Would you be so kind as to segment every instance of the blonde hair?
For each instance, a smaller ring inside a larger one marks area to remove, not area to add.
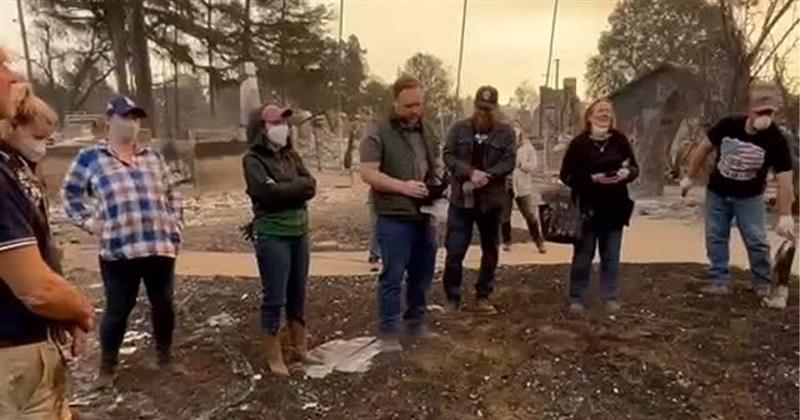
[[[600,97],[602,98],[595,99],[586,109],[583,116],[583,129],[588,132],[591,131],[591,126],[590,117],[591,117],[595,107],[599,104],[605,102],[609,104],[611,108],[611,120],[610,124],[609,129],[616,129],[616,115],[613,102],[609,97]]]
[[[58,115],[50,106],[39,97],[31,92],[20,105],[16,115],[11,119],[4,120],[0,121],[0,138],[6,138],[11,135],[15,128],[22,126],[33,126],[38,135],[49,136],[55,131],[58,120]]]

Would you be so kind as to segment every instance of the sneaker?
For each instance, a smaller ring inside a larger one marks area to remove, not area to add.
[[[545,254],[547,253],[547,249],[545,244],[543,243],[538,243],[537,246],[538,252],[541,254]]]
[[[621,309],[621,306],[619,302],[615,300],[610,300],[605,303],[605,311],[610,314],[613,314],[617,312]]]
[[[504,252],[510,252],[512,249],[512,245],[510,244],[503,244],[502,248]]]
[[[430,330],[426,323],[420,325],[408,326],[406,332],[409,338],[413,341],[423,341],[437,338],[441,335]]]
[[[568,309],[571,314],[577,315],[581,315],[586,312],[585,311],[585,307],[582,303],[578,302],[571,302]]]
[[[785,309],[787,305],[788,295],[788,286],[778,286],[767,296],[762,299],[762,305],[768,308],[779,309]]]
[[[394,336],[386,336],[378,339],[378,346],[381,353],[388,353],[399,352],[403,350],[403,348],[398,338]]]
[[[159,353],[157,356],[156,369],[161,372],[172,375],[184,375],[188,373],[185,367],[179,363],[175,361],[171,354],[172,353]]]
[[[487,315],[494,315],[498,313],[498,312],[495,306],[489,302],[488,298],[481,298],[476,301],[475,311],[480,314]]]
[[[727,295],[731,293],[730,289],[727,285],[721,284],[710,284],[701,288],[700,291],[702,294],[713,295]]]
[[[768,297],[770,294],[770,285],[768,284],[764,284],[760,285],[750,285],[747,290],[753,293],[754,293],[759,297]]]

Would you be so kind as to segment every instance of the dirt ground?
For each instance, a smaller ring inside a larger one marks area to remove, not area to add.
[[[365,374],[335,373],[323,379],[306,379],[296,368],[289,380],[274,379],[265,371],[258,355],[258,308],[261,289],[256,281],[231,278],[181,278],[177,285],[178,323],[176,339],[177,358],[187,369],[188,375],[171,376],[152,370],[152,342],[148,335],[132,343],[138,350],[124,357],[116,392],[93,392],[90,386],[98,356],[96,334],[92,336],[92,356],[75,368],[75,404],[84,412],[110,419],[480,419],[796,419],[798,410],[798,301],[796,280],[785,312],[760,309],[757,298],[745,290],[747,274],[736,270],[736,293],[727,297],[703,297],[697,292],[706,271],[697,265],[626,265],[622,272],[624,310],[612,319],[593,308],[588,317],[568,317],[564,312],[566,266],[500,268],[495,298],[501,314],[487,318],[467,312],[451,320],[433,310],[430,322],[441,337],[410,347],[403,353],[378,356],[376,365]],[[334,338],[351,338],[375,331],[375,280],[370,278],[315,278],[309,285],[308,321],[315,345]],[[71,270],[68,276],[102,304],[98,275],[82,270]],[[130,322],[130,330],[141,333],[150,331],[146,299],[142,298]],[[433,303],[442,303],[441,283],[434,284]],[[474,284],[475,272],[468,273],[466,285]]]
[[[116,390],[98,392],[91,388],[99,356],[97,332],[91,335],[89,358],[73,366],[73,406],[102,419],[365,419],[528,419],[681,419],[718,420],[797,419],[800,345],[797,279],[793,280],[789,307],[782,311],[760,309],[757,298],[745,290],[748,274],[735,269],[736,289],[731,297],[703,297],[698,292],[706,276],[704,266],[688,264],[622,266],[622,313],[610,318],[600,312],[596,301],[587,317],[566,316],[567,265],[501,267],[494,300],[501,313],[488,319],[469,312],[447,319],[434,307],[430,315],[431,328],[441,336],[424,343],[409,344],[405,352],[379,356],[371,370],[361,374],[335,373],[323,379],[308,379],[295,367],[289,380],[276,379],[266,372],[258,354],[260,285],[257,280],[221,277],[180,277],[176,285],[177,325],[175,350],[187,374],[174,376],[154,370],[148,304],[143,291],[130,323]],[[375,277],[316,277],[309,282],[307,311],[313,346],[337,338],[352,338],[375,333]],[[250,218],[249,202],[241,191],[213,192],[186,191],[185,250],[252,252],[251,246],[240,238],[237,227]],[[341,180],[326,180],[311,208],[313,250],[366,250],[371,229],[364,185],[338,189]],[[99,275],[83,267],[68,267],[68,277],[95,300],[101,319],[102,289]],[[56,214],[53,218],[57,239],[63,243],[94,243]],[[443,304],[441,282],[434,283],[431,304]],[[468,270],[465,285],[471,287],[477,273]],[[524,232],[515,229],[515,241],[526,241]],[[675,218],[671,210],[657,217]],[[664,206],[656,202],[651,208],[662,211]]]

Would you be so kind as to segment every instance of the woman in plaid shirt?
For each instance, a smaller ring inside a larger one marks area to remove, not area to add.
[[[138,144],[137,137],[141,120],[147,114],[127,97],[119,96],[110,101],[107,111],[109,126],[107,141],[81,150],[74,160],[63,184],[62,197],[66,213],[79,227],[100,238],[100,267],[105,289],[106,305],[100,332],[102,354],[98,385],[105,387],[112,385],[120,347],[125,333],[128,317],[135,305],[140,281],[144,281],[152,308],[152,320],[159,366],[175,369],[170,351],[174,326],[173,295],[174,266],[181,239],[182,221],[181,201],[169,182],[167,167],[162,156],[155,150]]]

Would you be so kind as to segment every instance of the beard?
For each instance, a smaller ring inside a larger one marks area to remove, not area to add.
[[[476,131],[482,133],[490,131],[493,126],[494,121],[494,117],[490,114],[480,113],[476,113],[473,117],[473,125]]]

